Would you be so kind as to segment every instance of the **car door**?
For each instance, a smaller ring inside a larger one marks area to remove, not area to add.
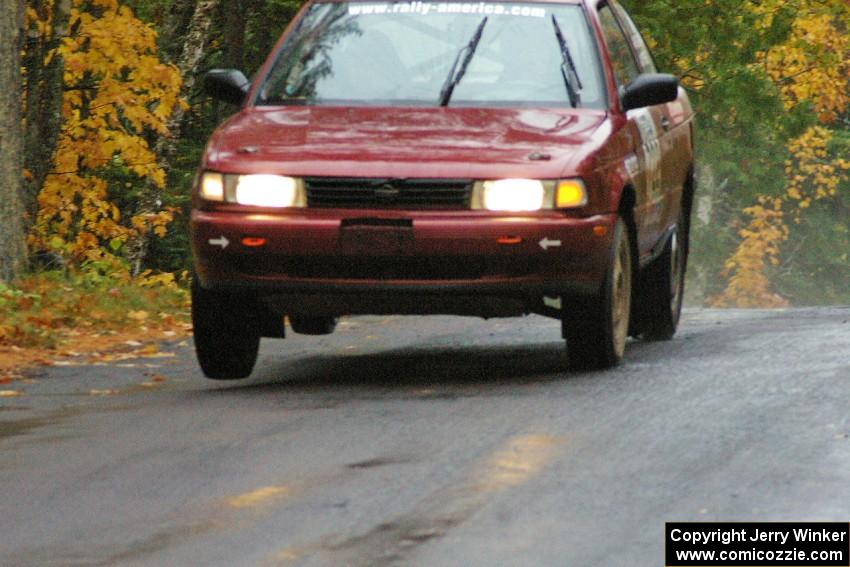
[[[636,159],[637,163],[630,168],[636,192],[636,209],[635,219],[638,231],[638,248],[643,256],[660,240],[665,228],[666,204],[664,182],[662,174],[662,136],[666,111],[663,105],[632,110],[627,113],[629,126],[633,131],[635,157],[627,159],[627,163]],[[600,27],[605,40],[613,73],[620,90],[644,72],[647,62],[642,66],[619,18],[616,14],[614,3],[609,1],[600,5],[598,11]]]
[[[690,146],[690,130],[689,123],[690,107],[684,90],[680,88],[678,100],[651,108],[658,130],[661,152],[660,183],[662,188],[660,209],[662,229],[677,223],[683,187],[688,174],[688,167],[691,162],[687,154]],[[630,16],[615,0],[611,0],[612,8],[619,19],[637,57],[637,61],[642,73],[657,73],[657,67],[645,40]]]

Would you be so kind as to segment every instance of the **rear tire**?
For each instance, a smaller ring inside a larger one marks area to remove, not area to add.
[[[587,299],[581,299],[568,303],[563,322],[563,330],[567,343],[570,365],[573,369],[582,370],[608,369],[619,364],[623,358],[628,334],[631,304],[633,264],[633,254],[628,227],[620,218],[615,227],[609,265],[600,295]]]
[[[680,321],[683,303],[688,246],[688,232],[683,213],[679,220],[676,230],[670,238],[662,255],[646,268],[641,276],[641,294],[639,307],[640,317],[640,335],[643,339],[651,341],[669,341],[675,336]]]
[[[197,358],[203,372],[209,378],[215,380],[234,380],[246,378],[250,375],[257,361],[260,338],[256,301],[250,298],[231,294],[210,291],[203,289],[195,278],[192,284],[192,316],[194,328],[194,339]]]

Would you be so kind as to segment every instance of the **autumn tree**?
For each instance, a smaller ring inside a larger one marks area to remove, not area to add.
[[[74,0],[69,16],[68,34],[48,57],[60,57],[64,63],[62,108],[62,123],[50,169],[39,192],[36,219],[29,238],[33,248],[58,252],[79,262],[111,262],[112,269],[118,269],[117,259],[128,240],[140,234],[164,235],[172,213],[167,210],[152,211],[143,215],[131,215],[140,187],[149,182],[160,190],[165,184],[165,173],[158,164],[150,141],[168,134],[167,123],[175,107],[179,105],[180,78],[175,68],[160,61],[157,52],[155,31],[136,17],[130,9],[114,0]],[[49,26],[44,20],[39,26]]]
[[[0,14],[0,80],[4,86],[0,91],[0,281],[10,281],[20,274],[24,267],[25,261],[23,210],[21,197],[22,183],[22,158],[20,76],[20,62],[21,32],[23,21],[23,1],[14,0],[6,3]]]

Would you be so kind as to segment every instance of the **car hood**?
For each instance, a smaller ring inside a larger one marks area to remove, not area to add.
[[[270,108],[252,107],[244,110],[226,122],[214,135],[207,150],[203,167],[227,173],[274,173],[301,176],[413,177],[460,178],[525,177],[556,178],[570,172],[592,149],[597,131],[607,117],[603,111],[577,110],[435,108],[352,108],[304,107]]]

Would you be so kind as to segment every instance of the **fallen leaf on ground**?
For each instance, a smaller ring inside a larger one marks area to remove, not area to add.
[[[19,397],[24,395],[22,392],[14,390],[4,390],[0,391],[0,398],[6,398]]]
[[[166,352],[156,352],[151,354],[141,354],[140,356],[144,358],[153,359],[171,358],[176,357],[176,353]]]

